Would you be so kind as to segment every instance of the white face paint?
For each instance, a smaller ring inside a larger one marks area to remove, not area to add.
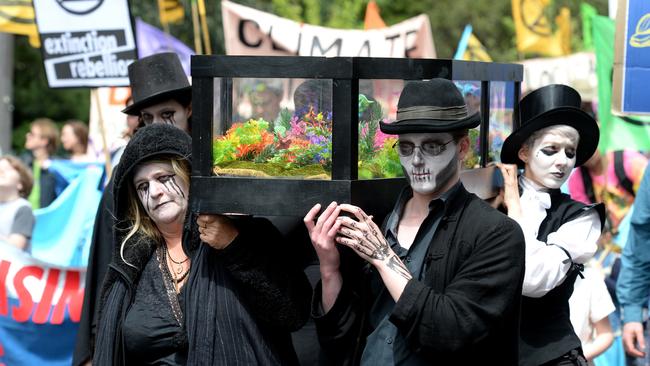
[[[533,145],[528,154],[524,173],[527,178],[544,187],[552,189],[559,189],[568,178],[576,162],[576,156],[577,144],[566,137],[551,133],[546,133],[534,141]]]
[[[173,99],[170,99],[163,102],[143,108],[140,112],[140,116],[146,126],[147,125],[158,123],[172,124],[185,131],[188,131],[188,121],[191,115],[191,106],[183,107],[180,103]]]
[[[173,224],[183,224],[188,205],[188,186],[175,173],[170,162],[149,162],[136,167],[133,179],[133,183],[141,203],[148,215],[157,226]]]
[[[413,191],[424,195],[437,194],[455,177],[459,168],[458,163],[458,159],[457,146],[453,139],[452,135],[448,133],[417,133],[415,134],[405,134],[399,135],[399,142],[412,143],[415,147],[412,154],[408,156],[400,156],[400,161]],[[437,145],[444,145],[439,154],[434,157],[422,152],[422,144],[433,143]]]

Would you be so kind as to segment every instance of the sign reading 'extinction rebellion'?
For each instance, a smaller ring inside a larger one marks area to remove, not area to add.
[[[84,1],[70,0],[34,0],[36,19],[42,46],[42,51],[47,78],[50,87],[80,87],[123,86],[128,85],[128,65],[138,58],[127,0],[88,0]]]

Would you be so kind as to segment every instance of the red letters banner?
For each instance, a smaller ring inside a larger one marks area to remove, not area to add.
[[[230,55],[285,55],[341,57],[396,57],[419,58],[436,58],[436,53],[429,18],[423,14],[386,28],[369,30],[346,30],[329,28],[300,23],[227,1],[222,1],[222,12],[226,53]]]
[[[78,323],[80,319],[84,291],[85,269],[55,267],[39,261],[6,243],[0,241],[0,351],[0,364],[13,365],[26,364],[70,365]]]

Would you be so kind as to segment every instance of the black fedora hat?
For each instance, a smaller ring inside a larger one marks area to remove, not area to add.
[[[454,83],[448,79],[436,78],[428,81],[414,81],[407,83],[402,92],[398,101],[397,116],[396,120],[391,123],[380,122],[381,131],[388,134],[424,133],[431,133],[446,132],[477,127],[480,123],[480,113],[469,114],[464,98]]]
[[[566,85],[555,84],[542,87],[526,95],[519,104],[521,127],[512,133],[504,142],[501,152],[501,162],[511,164],[517,164],[520,168],[526,164],[518,158],[518,153],[523,144],[534,132],[544,128],[556,125],[566,125],[575,128],[579,135],[579,141],[576,153],[576,166],[580,166],[592,156],[598,146],[599,138],[599,129],[595,119],[581,109],[581,97],[577,91]]]
[[[181,96],[191,95],[191,87],[182,67],[182,65],[178,57],[175,53],[167,52],[152,55],[141,59],[130,64],[128,68],[129,77],[133,101],[131,105],[122,110],[123,113],[134,115],[139,115],[141,109],[174,97]]]

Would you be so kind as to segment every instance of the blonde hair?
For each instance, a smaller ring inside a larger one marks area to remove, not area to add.
[[[120,244],[120,255],[122,260],[128,265],[134,267],[131,263],[127,262],[124,257],[124,251],[126,244],[136,233],[140,233],[145,237],[159,243],[163,241],[162,235],[156,225],[146,212],[140,200],[133,182],[127,181],[123,182],[126,184],[128,205],[126,212],[125,222],[129,223],[128,227],[123,230],[128,232]],[[190,168],[189,162],[183,157],[176,156],[172,156],[168,158],[162,158],[158,157],[155,159],[142,162],[137,165],[148,163],[170,163],[174,172],[181,180],[185,185],[189,187],[190,179],[189,180]],[[122,179],[129,179],[130,174]]]
[[[577,130],[573,127],[566,125],[559,124],[557,125],[553,125],[536,131],[528,137],[522,146],[529,150],[531,149],[537,139],[547,133],[556,135],[567,138],[574,142],[577,146],[579,142],[579,134]]]

